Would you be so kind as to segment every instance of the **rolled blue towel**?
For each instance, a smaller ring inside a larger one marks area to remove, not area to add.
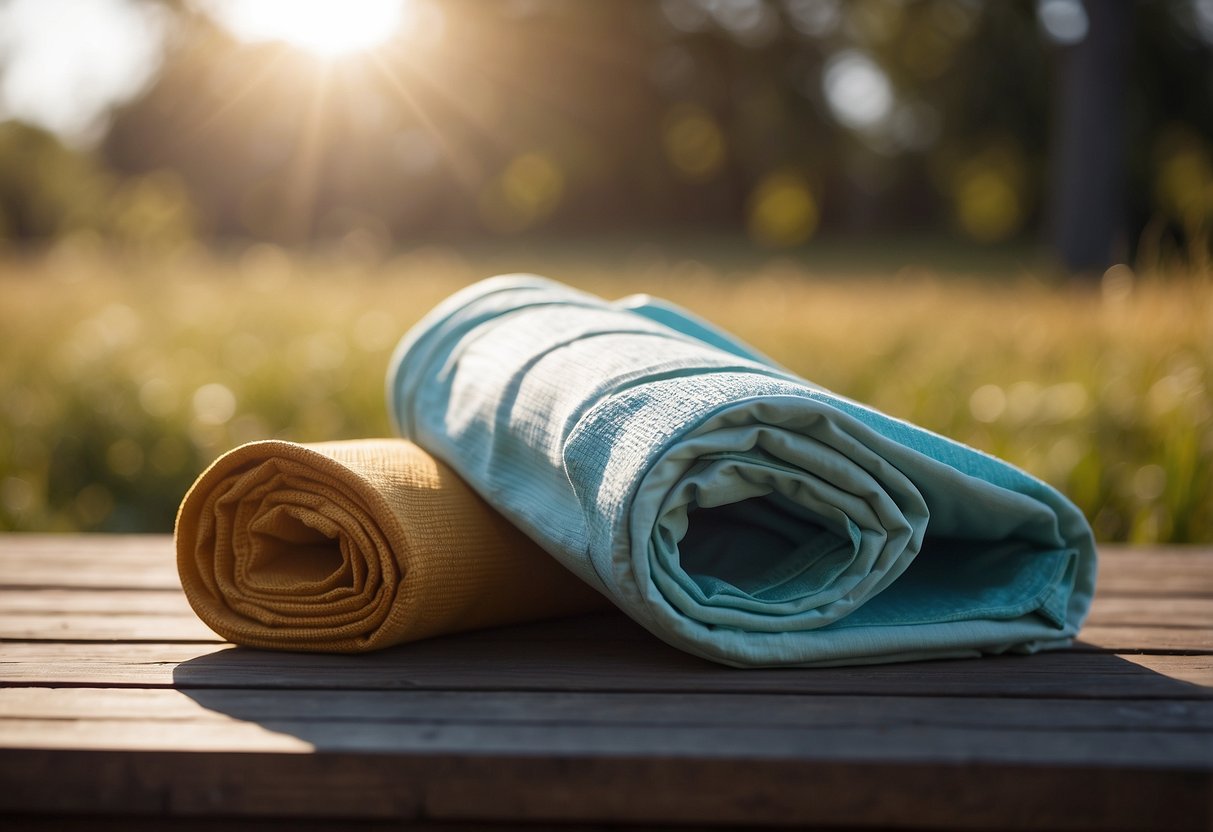
[[[1088,524],[1077,508],[1052,488],[1002,461],[813,385],[717,328],[673,305],[641,296],[612,303],[537,276],[511,275],[476,283],[443,302],[405,336],[393,358],[387,382],[390,409],[399,431],[451,465],[496,509],[635,620],[669,644],[708,659],[737,666],[821,666],[1030,652],[1067,646],[1082,624],[1094,592],[1096,552]]]

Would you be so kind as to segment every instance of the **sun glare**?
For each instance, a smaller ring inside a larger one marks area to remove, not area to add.
[[[334,57],[371,48],[387,40],[397,33],[407,21],[407,0],[218,0],[210,5],[217,18],[239,38],[250,41],[275,40],[285,42],[323,57]]]

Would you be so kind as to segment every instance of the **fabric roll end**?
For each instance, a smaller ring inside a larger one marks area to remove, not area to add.
[[[219,458],[199,477],[181,504],[175,530],[179,575],[189,602],[201,620],[227,640],[247,646],[310,652],[364,652],[445,633],[585,611],[603,606],[606,601],[540,550],[485,504],[451,469],[410,442],[399,439],[337,441],[307,445],[271,440],[242,445]]]

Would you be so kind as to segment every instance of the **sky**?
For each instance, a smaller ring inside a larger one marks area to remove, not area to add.
[[[75,146],[89,146],[103,135],[111,108],[138,95],[154,77],[170,34],[170,15],[149,0],[0,0],[0,120],[16,118],[50,129]],[[211,14],[244,41],[283,40],[323,58],[332,58],[346,52],[373,46],[406,26],[414,0],[193,0],[192,6]]]
[[[151,80],[159,63],[167,24],[165,13],[150,4],[128,0],[10,0],[0,6],[0,51],[5,69],[0,77],[0,119],[17,118],[51,129],[73,143],[86,144],[97,139],[104,130],[106,111],[115,103],[132,98]]]

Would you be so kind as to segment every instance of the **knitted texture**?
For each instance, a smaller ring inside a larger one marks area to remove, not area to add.
[[[603,606],[604,600],[537,547],[474,494],[451,469],[406,440],[381,439],[303,445],[281,441],[256,442],[236,448],[214,462],[196,481],[179,508],[175,532],[179,572],[185,593],[199,618],[224,638],[242,645],[300,651],[361,652],[446,633],[579,612]]]
[[[1096,548],[1081,512],[1054,489],[997,459],[829,392],[781,368],[736,338],[668,303],[642,297],[611,303],[536,276],[516,275],[490,279],[459,292],[421,321],[398,346],[386,385],[397,429],[447,462],[482,496],[566,566],[667,643],[709,659],[740,666],[855,664],[1041,650],[1067,646],[1082,624],[1094,592]]]

